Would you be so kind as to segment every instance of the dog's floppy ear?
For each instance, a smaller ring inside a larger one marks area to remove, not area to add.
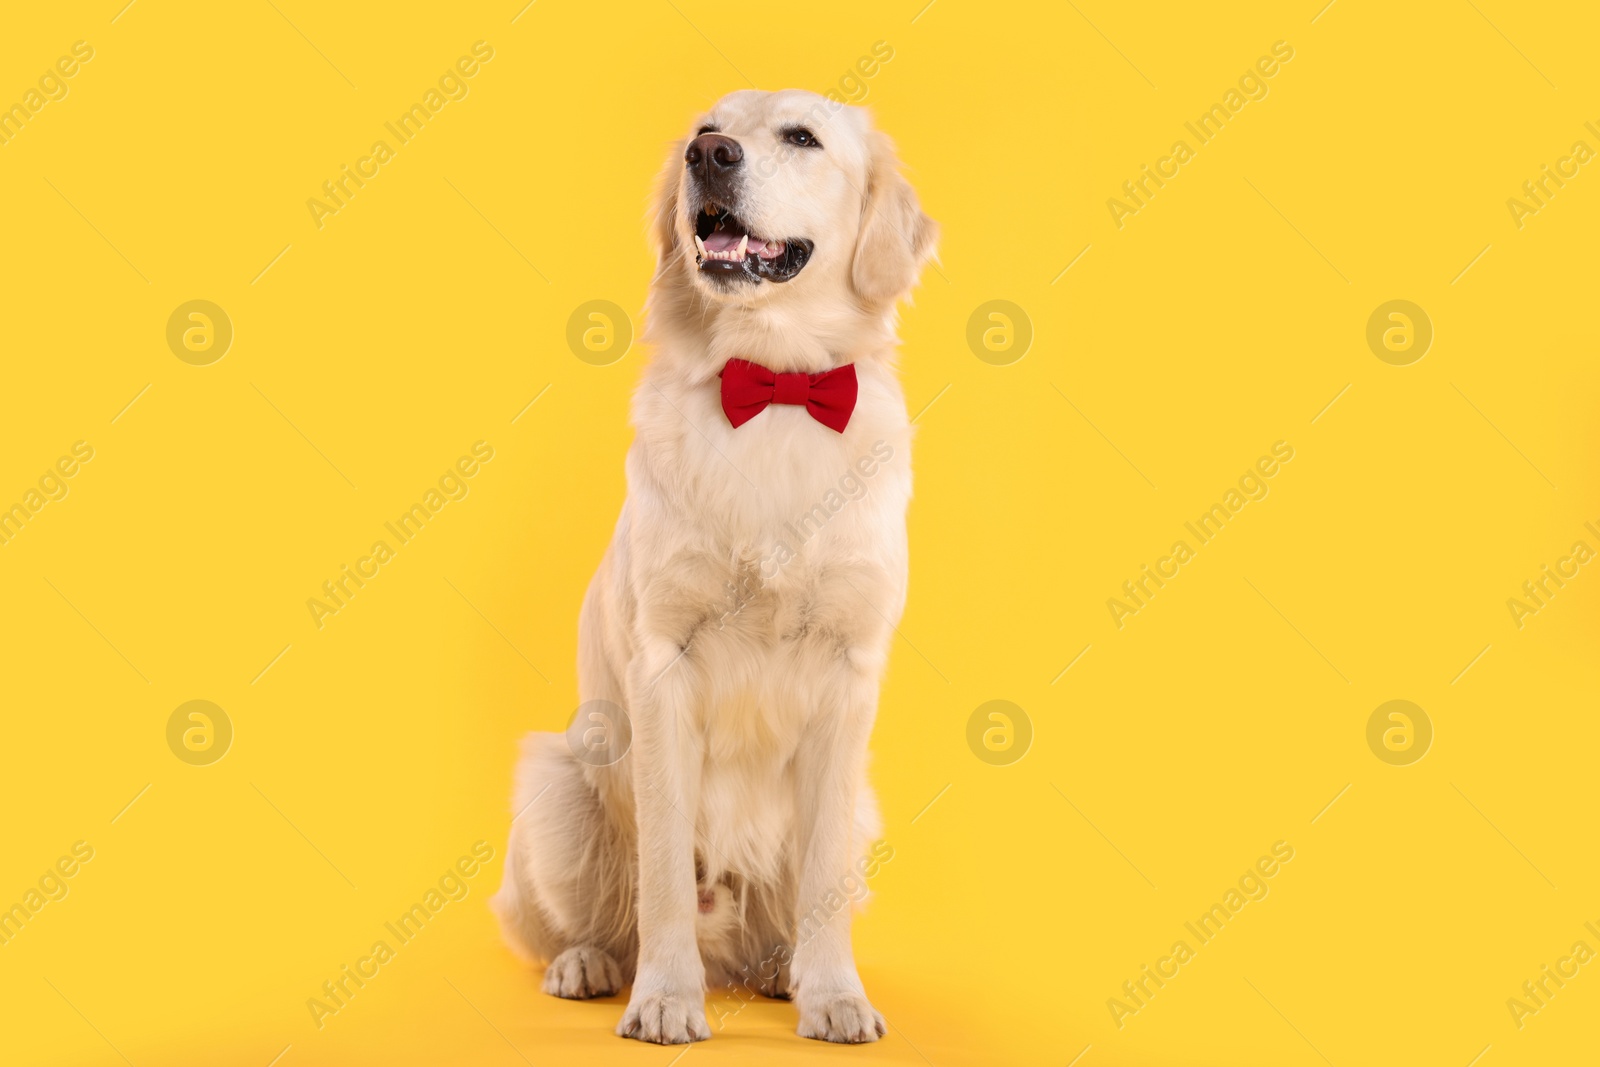
[[[661,270],[668,260],[677,250],[681,239],[678,226],[680,177],[684,166],[683,147],[680,142],[673,142],[666,162],[658,176],[649,219],[651,233],[658,257],[657,272]]]
[[[922,213],[915,191],[900,173],[892,141],[882,132],[873,132],[868,181],[860,231],[851,269],[851,285],[867,305],[889,304],[912,289],[924,265],[934,252],[938,233],[938,225]]]

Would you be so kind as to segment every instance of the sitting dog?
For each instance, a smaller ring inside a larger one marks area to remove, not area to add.
[[[617,1034],[663,1044],[708,1039],[705,987],[736,984],[797,1003],[800,1035],[837,1042],[875,1042],[885,1024],[867,998],[852,955],[849,904],[879,823],[864,771],[883,669],[906,593],[910,422],[894,369],[897,309],[933,253],[937,230],[899,170],[891,143],[861,111],[804,91],[737,91],[718,102],[673,149],[652,216],[658,262],[647,303],[645,339],[654,351],[635,395],[625,505],[579,615],[578,685],[583,702],[568,732],[529,734],[519,763],[504,884],[492,901],[510,944],[547,964],[543,990],[568,999],[608,996],[633,983]]]

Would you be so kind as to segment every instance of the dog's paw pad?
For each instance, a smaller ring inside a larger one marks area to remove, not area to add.
[[[545,972],[542,988],[545,993],[568,999],[587,999],[612,995],[621,988],[620,968],[610,955],[601,949],[589,947],[574,947],[564,951],[551,961]]]
[[[659,1044],[679,1044],[709,1039],[711,1035],[705,1011],[703,995],[689,996],[661,993],[640,995],[637,990],[616,1030],[617,1035]]]
[[[883,1018],[862,995],[848,993],[829,996],[818,1001],[806,1001],[802,989],[801,1017],[797,1033],[803,1037],[840,1043],[867,1043],[875,1041],[886,1033],[886,1026]]]

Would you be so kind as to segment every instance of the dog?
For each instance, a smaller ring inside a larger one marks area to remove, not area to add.
[[[805,91],[746,91],[726,95],[673,147],[650,215],[657,262],[646,305],[644,339],[653,353],[634,398],[625,505],[579,614],[578,682],[582,704],[567,732],[529,734],[518,765],[504,883],[492,901],[509,944],[529,959],[547,961],[542,990],[564,998],[605,997],[633,984],[618,1035],[672,1045],[709,1038],[706,985],[740,987],[797,1003],[800,1036],[849,1043],[877,1041],[886,1026],[867,998],[850,946],[851,909],[880,826],[866,775],[867,747],[892,634],[905,603],[910,422],[894,369],[897,315],[935,249],[937,230],[866,112]]]

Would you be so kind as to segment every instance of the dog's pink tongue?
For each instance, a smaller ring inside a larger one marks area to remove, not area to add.
[[[736,236],[726,231],[719,231],[706,238],[704,244],[707,250],[713,252],[722,252],[736,249],[743,234]],[[751,237],[748,247],[748,252],[753,253],[764,259],[775,259],[784,252],[783,242],[768,242],[759,238]]]

